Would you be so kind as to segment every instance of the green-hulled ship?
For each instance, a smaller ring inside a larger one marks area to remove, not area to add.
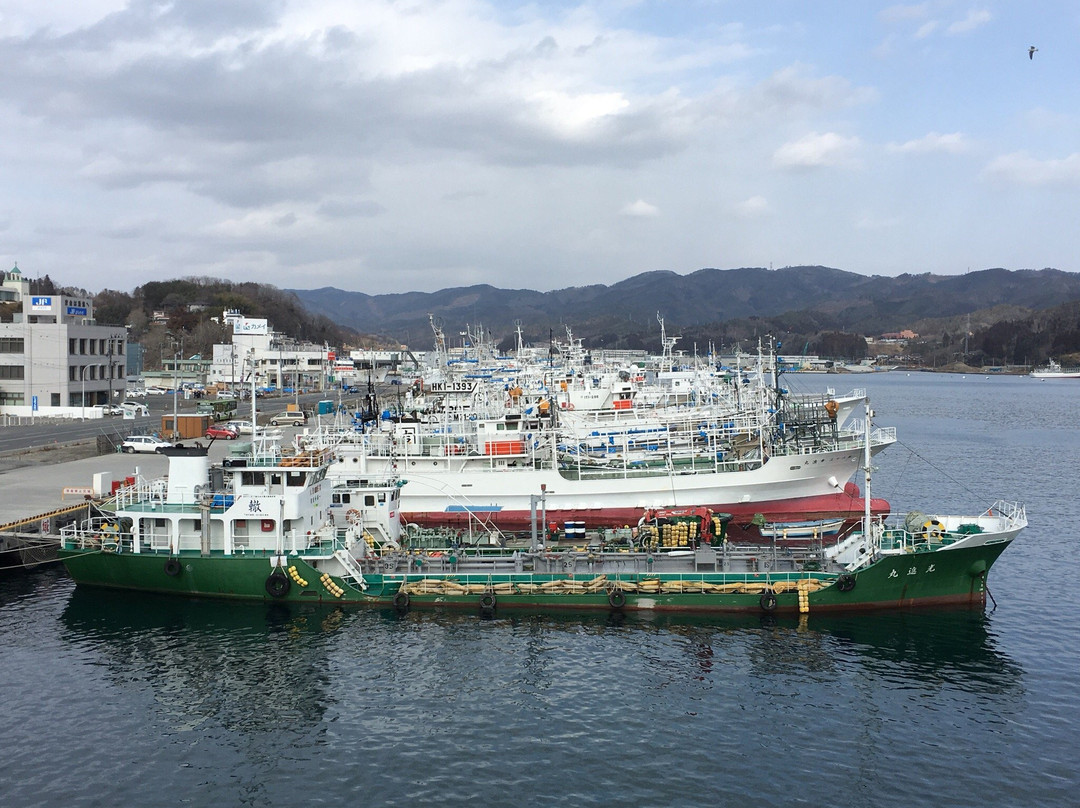
[[[947,605],[984,606],[991,565],[1027,523],[1023,506],[1002,501],[973,517],[911,514],[901,524],[866,518],[866,529],[794,542],[745,545],[726,540],[727,516],[696,508],[658,512],[637,528],[587,533],[576,526],[565,534],[537,533],[520,539],[483,528],[450,534],[403,528],[398,515],[400,480],[354,480],[332,490],[324,474],[333,457],[325,451],[283,453],[276,443],[259,441],[212,467],[204,447],[166,449],[170,464],[166,480],[140,479],[120,489],[97,517],[65,529],[59,555],[78,584],[190,596],[307,603],[371,605],[396,608],[459,607],[486,613],[511,609],[566,609],[804,613],[894,609]],[[538,524],[542,524],[543,494],[537,493]],[[334,508],[344,512],[341,526],[334,523]]]

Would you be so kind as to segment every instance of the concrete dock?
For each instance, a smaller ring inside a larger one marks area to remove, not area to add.
[[[58,444],[37,450],[4,453],[0,458],[0,571],[18,566],[22,563],[45,562],[50,556],[55,559],[55,549],[45,553],[43,544],[50,542],[39,534],[43,516],[47,519],[50,534],[55,531],[56,523],[65,517],[71,520],[71,510],[84,506],[94,486],[95,476],[102,473],[106,492],[111,482],[140,474],[150,478],[163,476],[167,470],[168,459],[164,456],[150,453],[97,455],[95,441],[82,441],[69,444]],[[210,444],[209,456],[212,462],[218,461],[227,454],[232,441],[215,441]]]

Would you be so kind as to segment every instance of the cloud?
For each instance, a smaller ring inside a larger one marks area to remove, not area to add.
[[[903,220],[899,217],[894,216],[886,217],[879,216],[871,213],[864,213],[856,219],[855,223],[856,229],[874,231],[889,230],[895,228],[902,224]]]
[[[969,141],[962,133],[956,132],[948,134],[940,134],[936,132],[931,132],[921,138],[907,141],[901,144],[891,143],[886,147],[891,152],[916,154],[939,153],[959,154],[968,151],[970,147]]]
[[[641,199],[639,199],[634,202],[626,205],[620,210],[620,215],[629,217],[648,218],[658,217],[661,214],[659,208]]]
[[[914,35],[914,39],[924,39],[932,35],[939,26],[939,21],[931,20],[921,25],[916,31]]]
[[[1046,186],[1069,187],[1080,187],[1080,153],[1073,153],[1062,159],[1038,160],[1023,151],[999,156],[990,162],[983,171],[983,175],[991,179],[1013,184],[1034,187]]]
[[[787,113],[797,110],[808,111],[821,111],[851,107],[873,102],[878,98],[877,93],[873,88],[853,86],[846,78],[836,76],[814,77],[809,75],[809,68],[799,63],[777,70],[757,87],[747,94],[746,105],[759,111],[762,107]]]
[[[855,154],[860,147],[861,143],[858,137],[845,137],[832,132],[820,134],[811,133],[798,140],[789,142],[780,147],[774,152],[772,162],[775,167],[786,170],[801,170],[831,167],[852,167],[857,163]]]
[[[763,216],[770,212],[769,204],[766,198],[759,195],[755,195],[734,205],[733,208],[736,214],[746,218],[753,218]]]
[[[379,216],[386,212],[385,207],[374,200],[329,198],[324,200],[317,206],[316,213],[324,218],[335,219],[347,219],[357,217],[369,218]]]
[[[948,34],[961,34],[969,32],[989,22],[993,19],[993,15],[989,11],[982,9],[973,9],[968,12],[967,16],[963,19],[950,24],[946,30]]]
[[[879,12],[879,17],[882,21],[890,24],[923,19],[929,14],[929,7],[927,3],[919,3],[921,4],[903,5],[897,5],[891,6]]]

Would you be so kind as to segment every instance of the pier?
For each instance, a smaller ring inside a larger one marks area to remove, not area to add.
[[[111,495],[111,482],[140,474],[153,477],[163,475],[167,468],[167,457],[155,454],[96,454],[95,441],[75,441],[70,443],[49,445],[41,448],[0,453],[0,541],[0,572],[21,567],[33,567],[55,561],[61,526],[86,518],[93,502]],[[213,460],[225,456],[232,441],[214,441],[209,454]],[[95,479],[99,487],[95,493]]]

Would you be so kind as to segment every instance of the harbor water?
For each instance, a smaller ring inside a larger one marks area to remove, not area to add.
[[[1080,436],[1080,382],[894,372],[853,376],[793,376],[783,382],[797,393],[845,384],[868,388],[879,425],[897,427],[899,443],[875,458],[873,494],[890,500],[895,511],[976,512],[1001,497],[1026,502],[1030,526],[991,569],[987,612],[938,611],[840,617],[671,617],[608,614],[496,615],[245,605],[76,589],[61,569],[0,574],[0,673],[6,713],[0,732],[5,758],[1,803],[5,808],[91,806],[284,806],[303,805],[636,806],[821,805],[920,808],[983,805],[1074,806],[1080,799],[1080,747],[1076,742],[1080,697],[1080,596],[1076,525],[1067,510],[1076,499]]]

